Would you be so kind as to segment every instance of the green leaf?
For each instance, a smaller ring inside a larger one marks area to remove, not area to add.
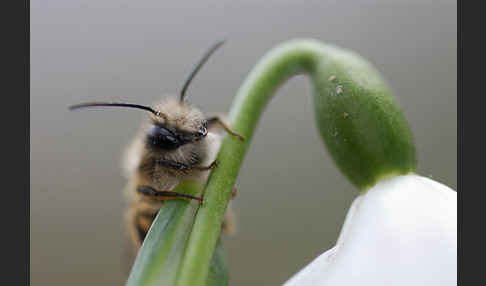
[[[216,246],[215,252],[214,252],[206,284],[206,286],[225,286],[229,285],[228,268],[225,255],[224,249],[222,245],[221,239],[219,239]]]

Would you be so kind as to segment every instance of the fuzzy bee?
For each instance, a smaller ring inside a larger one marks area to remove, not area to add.
[[[185,98],[186,91],[193,78],[216,49],[224,43],[220,41],[211,47],[203,56],[187,78],[178,97],[169,97],[150,107],[136,104],[120,103],[97,102],[85,103],[71,106],[70,109],[98,107],[121,107],[141,109],[150,113],[148,120],[144,122],[137,135],[129,146],[125,154],[125,172],[129,181],[127,187],[129,202],[126,218],[127,233],[132,244],[135,253],[141,245],[156,215],[167,199],[193,199],[202,202],[203,198],[172,191],[181,182],[187,180],[194,180],[205,182],[211,169],[217,166],[216,157],[221,141],[221,135],[217,133],[217,129],[222,129],[243,141],[241,136],[232,131],[221,115],[206,116],[197,108],[191,105]],[[231,232],[231,213],[228,209],[222,229]]]

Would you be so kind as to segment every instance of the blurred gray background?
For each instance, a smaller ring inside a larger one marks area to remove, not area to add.
[[[392,86],[415,135],[419,162],[419,173],[456,189],[456,101],[456,1],[237,1],[75,0],[31,0],[31,255],[31,285],[122,285],[126,278],[121,260],[124,247],[122,218],[124,203],[121,193],[125,180],[121,173],[121,153],[138,128],[145,112],[112,109],[74,112],[66,110],[69,105],[86,101],[111,100],[150,104],[165,94],[177,92],[186,76],[205,49],[215,41],[224,38],[228,40],[197,76],[189,90],[189,99],[205,111],[228,111],[235,92],[257,60],[278,43],[298,37],[311,37],[356,51],[375,65]],[[358,192],[336,169],[318,137],[313,120],[309,79],[297,76],[285,84],[267,108],[238,178],[239,193],[233,204],[238,217],[238,234],[224,240],[230,267],[231,285],[279,285],[320,253],[333,246],[348,208]]]

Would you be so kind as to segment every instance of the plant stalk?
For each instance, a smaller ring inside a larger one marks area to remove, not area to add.
[[[307,74],[311,78],[314,89],[315,116],[319,130],[329,153],[345,176],[363,192],[383,177],[395,174],[406,174],[416,169],[415,148],[410,130],[388,87],[375,69],[359,56],[349,51],[323,44],[317,41],[304,39],[291,41],[280,45],[268,53],[256,66],[240,88],[232,105],[230,116],[233,130],[245,138],[244,143],[229,135],[224,141],[218,155],[219,166],[211,173],[205,189],[205,204],[198,210],[178,275],[177,286],[191,286],[204,285],[208,276],[209,267],[221,229],[224,214],[231,196],[231,191],[259,120],[268,102],[282,84],[291,77],[300,74]]]

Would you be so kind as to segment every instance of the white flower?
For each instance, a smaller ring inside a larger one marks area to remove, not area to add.
[[[284,284],[284,286],[309,285],[404,285],[408,286],[425,285],[430,286],[437,285],[444,286],[457,284],[457,193],[444,185],[427,178],[413,174],[401,176],[396,176],[383,180],[355,199],[348,213],[336,245],[332,248],[319,256]]]

